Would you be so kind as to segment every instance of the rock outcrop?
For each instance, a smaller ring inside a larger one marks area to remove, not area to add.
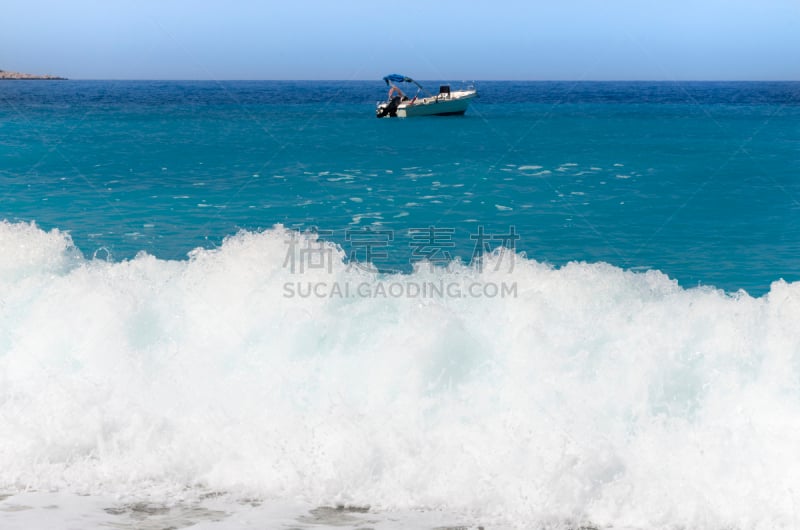
[[[0,69],[0,80],[63,80],[67,78],[49,75],[37,75],[5,71]]]

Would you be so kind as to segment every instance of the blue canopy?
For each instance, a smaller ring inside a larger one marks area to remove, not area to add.
[[[391,82],[415,82],[411,78],[398,74],[390,74],[382,78],[388,85],[390,81]]]

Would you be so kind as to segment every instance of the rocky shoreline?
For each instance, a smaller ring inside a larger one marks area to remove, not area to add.
[[[0,69],[0,80],[65,80],[66,78],[61,77],[57,76],[47,75],[38,75],[5,71]]]

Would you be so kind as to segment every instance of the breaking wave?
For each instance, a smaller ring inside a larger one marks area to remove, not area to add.
[[[447,270],[420,269],[408,275],[384,276],[350,266],[339,248],[281,228],[231,235],[218,250],[194,250],[186,261],[166,261],[143,253],[123,263],[85,258],[63,231],[44,231],[33,224],[2,222],[0,234],[0,489],[54,489],[89,493],[170,494],[191,488],[321,504],[333,502],[368,504],[385,509],[448,509],[530,525],[554,520],[655,528],[795,528],[800,492],[798,487],[800,432],[800,285],[776,281],[762,298],[707,288],[684,289],[659,271],[635,273],[601,263],[571,263],[559,269],[518,255],[508,268],[501,253],[488,257],[482,269],[455,264]],[[515,286],[509,296],[379,296],[392,283]],[[302,273],[287,266],[303,249],[287,250],[287,240],[299,239],[308,249],[316,245],[333,258],[328,267],[306,267]],[[301,280],[310,284],[369,286],[351,296],[289,295],[285,285]]]

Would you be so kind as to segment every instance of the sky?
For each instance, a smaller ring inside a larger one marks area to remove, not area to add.
[[[371,80],[395,72],[421,79],[479,80],[800,80],[800,0],[446,0],[381,2],[361,0],[1,0],[0,69],[30,73],[60,75],[75,79],[282,79]]]

